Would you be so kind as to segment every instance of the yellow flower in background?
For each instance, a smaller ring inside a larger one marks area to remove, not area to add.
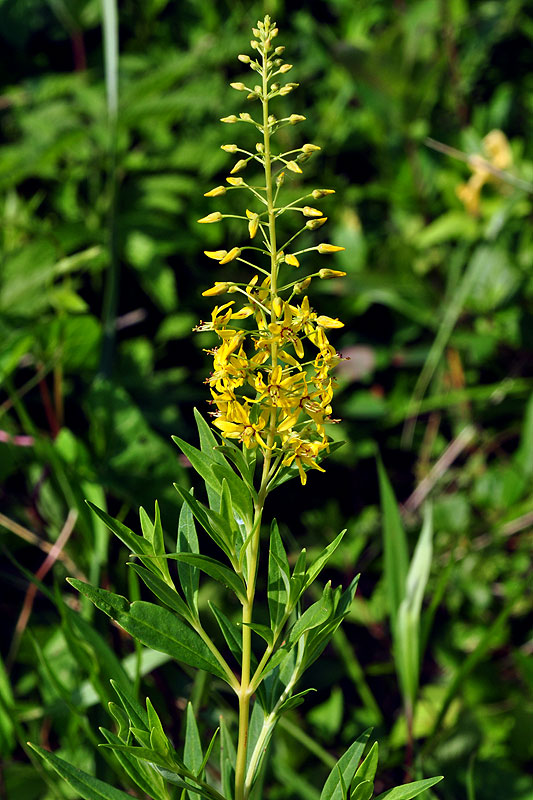
[[[479,213],[481,191],[486,182],[498,179],[487,167],[487,164],[501,171],[508,169],[512,166],[512,155],[508,139],[501,130],[496,129],[489,132],[482,141],[483,150],[486,157],[480,156],[475,156],[470,159],[470,164],[473,174],[467,182],[459,184],[456,188],[456,195],[464,205],[467,212],[476,217]]]

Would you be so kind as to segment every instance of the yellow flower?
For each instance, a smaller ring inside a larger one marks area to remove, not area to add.
[[[287,438],[284,443],[284,449],[287,450],[287,454],[284,458],[282,463],[286,466],[290,466],[295,462],[298,469],[302,486],[306,484],[307,478],[304,466],[310,467],[322,472],[326,471],[316,463],[316,459],[321,450],[327,448],[327,442],[310,441],[300,438],[299,434],[293,432]]]
[[[344,250],[346,248],[326,243],[321,243],[323,244],[318,245],[317,249],[320,254],[332,253]]]
[[[266,442],[262,439],[260,434],[264,429],[267,423],[268,414],[263,412],[256,423],[251,422],[248,408],[238,403],[232,407],[231,414],[231,419],[223,416],[218,417],[214,420],[213,424],[221,430],[223,437],[238,439],[248,448],[255,448],[258,444],[265,449],[267,448]]]
[[[216,211],[196,221],[199,223],[214,223],[218,222],[222,219],[222,215],[220,212]]]
[[[213,287],[209,289],[202,292],[202,296],[213,296],[221,294],[226,292],[230,284],[226,282],[218,282],[216,281]]]
[[[299,261],[295,255],[291,254],[287,254],[284,258],[285,262],[286,263],[291,266],[298,267],[300,266]]]

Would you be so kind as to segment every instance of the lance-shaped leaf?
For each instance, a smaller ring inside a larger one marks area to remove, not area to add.
[[[190,506],[184,502],[180,511],[177,541],[176,552],[181,553],[199,553],[199,545],[193,515]],[[179,579],[186,601],[197,618],[198,616],[198,605],[199,571],[196,567],[190,565],[179,561],[177,566]]]
[[[130,692],[113,680],[110,680],[111,684],[116,693],[129,720],[132,727],[148,729],[148,718],[145,710],[138,702],[131,692]]]
[[[126,562],[141,578],[146,585],[160,601],[189,622],[194,618],[188,607],[175,589],[171,588],[168,584],[156,575],[137,563],[133,562]]]
[[[333,604],[331,586],[329,581],[324,589],[322,597],[315,603],[308,608],[297,620],[289,632],[287,643],[288,647],[292,647],[304,633],[314,628],[324,625],[331,615],[333,610]]]
[[[351,785],[352,792],[356,789],[359,784],[369,782],[372,787],[378,764],[378,742],[374,742],[367,756],[357,769]]]
[[[410,800],[443,780],[443,775],[435,777],[421,780],[393,788],[376,796],[375,800]]]
[[[169,554],[167,558],[179,561],[196,567],[227,587],[242,601],[246,601],[246,587],[243,579],[229,568],[214,558],[195,553],[177,553],[175,554]]]
[[[276,520],[273,520],[271,527],[268,574],[268,585],[267,590],[271,629],[277,632],[278,627],[284,618],[290,590],[290,571],[288,561]]]
[[[397,612],[405,596],[406,582],[409,562],[407,540],[401,520],[396,499],[381,460],[378,458],[378,472],[383,516],[384,562],[385,583],[387,588],[389,609],[393,626],[395,625]]]
[[[190,508],[194,516],[207,533],[232,562],[235,557],[235,552],[232,540],[231,532],[228,531],[226,521],[217,512],[207,507],[195,499],[192,493],[185,490],[177,484],[173,484],[182,499]]]
[[[155,505],[155,510],[154,523],[142,506],[139,510],[140,520],[144,538],[149,541],[152,547],[152,551],[155,556],[165,556],[164,536],[161,522],[159,506],[156,500]],[[165,581],[171,585],[172,583],[168,569],[168,565],[164,558],[158,558],[155,562]]]
[[[323,551],[309,568],[308,568],[305,581],[305,589],[309,587],[325,566],[340,544],[346,532],[345,528]]]
[[[154,798],[154,800],[168,800],[168,795],[165,789],[164,781],[161,775],[155,769],[144,763],[127,755],[119,750],[115,750],[114,755],[124,770],[138,787],[148,796]],[[122,745],[123,743],[119,737],[107,729],[100,727],[100,731],[106,739],[109,745]]]
[[[112,786],[73,766],[54,754],[30,742],[27,744],[44,759],[58,774],[62,778],[85,800],[131,800],[131,796],[125,792]]]
[[[194,631],[167,609],[144,601],[135,601],[130,605],[125,598],[102,589],[97,589],[77,579],[69,579],[70,584],[87,597],[101,610],[112,618],[138,641],[155,650],[166,653],[174,658],[191,666],[203,669],[218,677],[225,679],[224,674],[208,647]]]
[[[184,763],[188,770],[198,777],[202,777],[203,765],[203,755],[200,736],[192,705],[189,701],[187,707],[186,724],[184,750]],[[191,793],[189,793],[190,800],[196,800],[195,796]]]
[[[320,800],[344,800],[343,791],[343,787],[349,786],[356,771],[357,767],[365,748],[372,730],[371,727],[362,733],[338,761],[331,771],[327,779],[320,796]]]
[[[135,533],[125,525],[112,517],[104,511],[89,501],[86,501],[87,504],[114,534],[128,547],[130,552],[149,555],[153,554],[153,549],[150,542]],[[157,566],[153,562],[145,565],[153,570],[157,570]]]

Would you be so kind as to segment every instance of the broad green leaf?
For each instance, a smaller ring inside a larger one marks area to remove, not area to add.
[[[168,800],[168,795],[166,791],[163,779],[159,773],[148,765],[136,759],[134,759],[119,750],[114,749],[114,755],[124,770],[138,787],[149,797],[153,797],[156,800]],[[110,745],[119,745],[123,744],[120,738],[110,731],[100,726],[100,731]]]
[[[186,768],[199,777],[200,777],[203,769],[203,755],[200,737],[192,705],[189,701],[187,708],[184,751],[184,761]],[[195,796],[189,792],[190,800],[195,800]]]
[[[340,544],[346,532],[345,528],[323,551],[320,555],[308,569],[307,571],[305,583],[305,588],[308,588],[313,582],[327,563]]]
[[[163,603],[186,620],[190,621],[194,618],[188,607],[175,589],[171,588],[166,582],[142,566],[134,562],[127,562],[127,565],[131,567],[139,576],[156,597]]]
[[[136,639],[147,646],[171,656],[177,660],[207,671],[216,676],[224,679],[224,674],[208,648],[195,632],[167,609],[144,601],[135,601],[130,605],[125,598],[102,589],[97,589],[76,579],[69,579],[70,584],[87,597],[99,608],[107,614]]]
[[[338,761],[331,771],[324,786],[319,800],[343,800],[342,785],[349,786],[356,771],[359,762],[362,756],[372,730],[371,727],[362,733]]]
[[[177,542],[176,552],[180,553],[199,553],[199,548],[193,515],[190,506],[184,502],[180,511]],[[198,615],[198,600],[199,578],[199,570],[195,567],[184,562],[178,562],[177,566],[179,579],[186,601],[197,618]]]
[[[381,460],[378,457],[378,470],[383,518],[384,564],[384,577],[388,595],[390,616],[394,627],[397,612],[405,596],[408,567],[408,547],[396,500],[391,486]]]
[[[188,564],[199,569],[207,574],[214,579],[223,584],[236,594],[239,599],[243,601],[246,599],[246,587],[242,578],[229,568],[215,559],[210,557],[195,553],[177,553],[167,555],[167,558]]]
[[[30,742],[27,744],[46,762],[51,765],[61,778],[67,781],[72,788],[85,800],[131,800],[131,795],[104,782],[77,768],[50,752]]]
[[[410,800],[443,780],[443,776],[439,776],[433,778],[425,779],[395,787],[377,796],[374,800]]]

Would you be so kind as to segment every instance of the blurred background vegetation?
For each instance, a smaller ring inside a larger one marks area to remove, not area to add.
[[[408,771],[447,776],[434,795],[445,800],[530,800],[533,795],[533,636],[531,584],[533,441],[533,253],[532,222],[533,4],[527,0],[356,0],[248,3],[237,0],[123,0],[119,4],[118,97],[114,93],[112,24],[104,27],[99,0],[1,0],[0,203],[2,248],[0,274],[0,506],[2,653],[0,672],[0,793],[11,800],[75,798],[25,752],[28,739],[54,749],[75,764],[127,789],[129,777],[97,744],[106,716],[110,677],[128,681],[154,701],[178,741],[185,699],[190,695],[207,730],[216,726],[216,708],[206,702],[206,688],[159,654],[134,650],[129,638],[75,598],[63,580],[72,573],[124,593],[141,591],[124,569],[127,554],[85,507],[85,497],[134,525],[137,509],[159,500],[168,537],[175,533],[179,508],[172,481],[190,482],[188,465],[169,441],[172,433],[194,442],[193,406],[206,413],[209,334],[190,331],[213,305],[199,295],[221,272],[202,252],[237,242],[239,226],[198,226],[195,221],[216,207],[202,193],[223,182],[230,162],[219,146],[232,138],[218,118],[241,110],[242,99],[227,86],[245,73],[235,55],[249,50],[249,28],[267,12],[276,19],[300,88],[277,108],[308,117],[286,141],[310,141],[324,148],[305,170],[305,181],[337,190],[327,202],[328,240],[347,248],[330,264],[349,273],[345,280],[310,286],[314,305],[347,323],[335,341],[348,360],[339,366],[334,437],[348,442],[331,456],[325,475],[311,474],[307,487],[281,487],[276,498],[285,541],[318,552],[346,525],[349,536],[328,577],[344,584],[360,569],[361,587],[349,621],[308,677],[319,690],[283,724],[274,752],[276,783],[267,775],[263,795],[270,800],[314,799],[333,758],[367,725],[374,725],[380,745],[383,790]],[[407,733],[391,640],[376,459],[379,450],[397,498],[411,553],[420,528],[423,502],[430,497],[434,512],[433,558],[423,606],[420,638],[425,646],[412,738]],[[490,162],[497,172],[472,172],[467,160],[479,154]],[[115,652],[114,674],[103,669],[101,654]]]

